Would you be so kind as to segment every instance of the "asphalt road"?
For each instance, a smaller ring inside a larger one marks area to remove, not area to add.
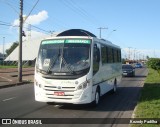
[[[46,103],[36,102],[35,103],[34,96],[34,91],[33,84],[24,85],[20,86],[12,87],[8,88],[0,89],[0,118],[132,118],[131,117],[134,109],[137,103],[138,98],[140,94],[140,91],[143,86],[143,84],[147,74],[147,69],[145,68],[141,68],[143,69],[136,69],[136,77],[128,77],[122,78],[122,81],[119,87],[118,86],[118,91],[114,94],[109,93],[105,95],[101,98],[101,101],[98,107],[93,108],[88,105],[47,105]],[[63,124],[33,125],[39,127],[39,126],[64,127],[84,126],[89,127],[87,126],[101,127],[105,126],[114,127],[126,127],[130,125],[124,124],[114,124],[114,122],[111,124],[82,124]],[[20,125],[23,126],[32,126],[30,125]],[[11,125],[13,126],[17,126],[18,125]]]

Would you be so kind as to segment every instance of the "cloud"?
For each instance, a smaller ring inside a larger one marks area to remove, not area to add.
[[[44,10],[42,11],[39,12],[39,13],[32,15],[30,15],[27,19],[24,24],[23,30],[25,31],[26,37],[23,37],[23,40],[34,39],[38,38],[39,37],[44,37],[47,35],[40,32],[31,30],[31,31],[26,30],[28,29],[28,24],[37,25],[38,25],[42,22],[46,20],[48,17],[48,12]],[[12,36],[17,36],[17,38],[16,39],[14,38],[15,39],[11,42],[5,43],[4,48],[5,51],[6,49],[10,48],[14,41],[15,42],[18,38],[18,34],[19,32],[18,27],[10,27],[10,34],[14,35]],[[14,26],[19,26],[19,19],[15,19],[12,24]],[[0,44],[0,53],[3,53],[3,44]],[[23,15],[23,17],[26,17],[26,15]]]
[[[48,17],[48,12],[44,10],[40,12],[36,15],[32,15],[27,18],[26,22],[33,25],[36,25],[41,24],[39,23],[47,19]]]
[[[25,22],[25,23],[34,25],[38,25],[43,21],[45,21],[48,17],[48,12],[44,10],[38,13],[39,14],[30,15]],[[15,19],[13,23],[14,26],[18,26],[19,24],[19,19]],[[26,15],[23,15],[23,16],[25,20]]]
[[[28,39],[30,35],[28,37],[28,33],[31,34],[31,39],[40,37],[44,35],[46,34],[44,34],[34,30],[31,30],[30,25],[29,27],[29,23],[31,25],[38,25],[42,22],[48,19],[48,12],[44,10],[42,11],[41,11],[36,14],[30,15],[27,19],[23,25],[23,31],[25,31],[26,37],[23,37],[24,40]],[[14,36],[17,38],[13,40],[18,40],[18,35],[19,31],[18,27],[12,27],[15,26],[19,26],[19,19],[15,19],[12,23],[12,25],[14,26],[10,27],[10,33]],[[23,15],[23,17],[26,17],[26,15]],[[29,30],[30,28],[30,32]]]

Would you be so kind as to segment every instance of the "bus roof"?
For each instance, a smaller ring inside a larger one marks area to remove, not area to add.
[[[78,37],[83,38],[88,38],[92,39],[97,42],[101,44],[106,45],[117,48],[121,48],[120,47],[114,44],[109,41],[104,39],[100,39],[95,36],[95,35],[88,31],[81,29],[69,29],[71,30],[67,30],[59,33],[54,37],[45,38],[48,39],[63,38],[67,38],[65,37],[70,38],[80,38]]]
[[[67,30],[62,32],[57,35],[57,37],[64,36],[85,36],[96,37],[96,36],[88,31],[81,29],[69,29],[71,30]]]
[[[107,40],[103,39],[94,38],[94,42],[95,40],[96,42],[101,44],[104,45],[110,46],[115,48],[119,48],[120,50],[120,46],[118,46]]]

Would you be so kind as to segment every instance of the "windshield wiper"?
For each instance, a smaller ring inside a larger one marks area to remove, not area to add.
[[[67,68],[70,73],[74,74],[75,73],[74,69],[73,71],[70,65],[69,65],[63,57],[64,56],[60,56],[62,59],[62,63],[64,63],[64,64]]]
[[[59,53],[58,55],[54,55],[56,56],[52,59],[51,58],[51,62],[46,72],[49,73],[51,69],[54,65],[57,59],[58,59]]]
[[[65,40],[63,45],[60,57],[61,57],[60,68],[60,72],[62,68],[62,63],[64,63],[64,64],[67,68],[70,73],[73,74],[75,73],[71,68],[64,58],[63,56],[64,52],[64,45],[66,40]]]

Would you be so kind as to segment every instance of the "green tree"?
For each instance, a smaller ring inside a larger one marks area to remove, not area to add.
[[[16,47],[18,46],[18,42],[14,42],[9,49],[6,50],[7,56],[11,54]]]
[[[149,58],[148,62],[147,63],[148,67],[149,67],[157,71],[159,74],[160,76],[160,58]]]
[[[149,59],[149,56],[146,56],[146,59]]]

